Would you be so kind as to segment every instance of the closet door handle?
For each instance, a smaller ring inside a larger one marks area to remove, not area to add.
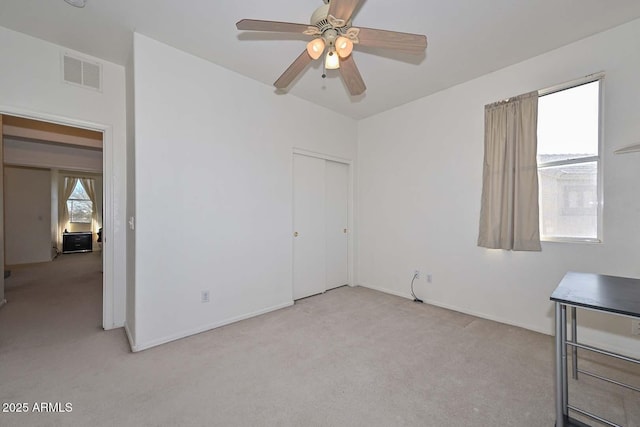
[[[300,234],[296,231],[295,233],[294,231],[294,237],[298,237],[299,235]]]

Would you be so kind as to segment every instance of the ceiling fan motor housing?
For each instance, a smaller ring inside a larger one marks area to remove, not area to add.
[[[350,21],[343,27],[336,29],[329,21],[329,0],[323,0],[325,4],[314,11],[310,20],[310,24],[319,30],[322,37],[328,45],[333,46],[336,38],[341,35],[344,29],[350,27]]]
[[[311,25],[316,27],[322,32],[331,27],[327,19],[329,10],[329,4],[325,4],[314,11],[311,17],[310,22]]]

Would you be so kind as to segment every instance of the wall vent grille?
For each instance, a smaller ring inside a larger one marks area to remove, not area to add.
[[[63,53],[62,58],[62,69],[63,81],[70,84],[98,91],[102,91],[102,63],[91,61],[70,55],[67,53]]]

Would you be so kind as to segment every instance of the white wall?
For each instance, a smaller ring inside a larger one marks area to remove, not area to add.
[[[134,71],[134,66],[133,49],[126,68],[127,106],[127,207],[127,218],[135,218],[136,214],[135,205],[135,110]],[[135,232],[135,224],[127,226],[127,276],[126,305],[126,321],[125,326],[131,347],[134,347],[136,342],[135,329],[136,320],[135,303],[135,251],[136,247]]]
[[[2,270],[4,275],[5,265],[5,258],[4,243],[5,239],[4,232],[4,227],[0,227],[0,270]],[[6,303],[5,295],[5,291],[4,276],[0,281],[0,308]],[[4,164],[3,154],[4,150],[4,144],[2,132],[0,130],[0,164]],[[0,221],[3,225],[4,221],[4,194],[3,197],[0,197]],[[4,188],[4,175],[3,172],[0,176],[0,189]],[[0,126],[2,125],[4,116],[0,115]],[[4,192],[2,189],[2,194]]]
[[[135,71],[136,269],[135,273],[136,349],[144,348],[287,305],[292,304],[292,148],[297,147],[355,160],[356,122],[292,96],[280,96],[270,87],[137,34],[134,38]],[[210,290],[211,303],[200,303],[201,290]],[[331,139],[325,139],[322,129],[330,129]]]
[[[112,201],[107,224],[113,229],[113,239],[110,243],[114,247],[113,272],[105,271],[105,277],[113,282],[113,290],[105,295],[107,310],[103,327],[110,328],[123,325],[125,318],[126,242],[125,238],[126,174],[126,158],[125,75],[123,67],[98,59],[103,65],[103,92],[98,92],[66,84],[61,80],[60,55],[66,49],[56,45],[0,27],[0,86],[0,112],[16,114],[18,112],[37,118],[45,117],[78,124],[93,124],[106,128],[105,154],[107,154],[105,162],[111,166],[112,174],[104,177],[112,191]]]
[[[50,235],[51,213],[51,178],[49,170],[5,166],[4,171],[5,247],[5,261],[7,265],[13,265],[51,261],[51,244]]]
[[[565,273],[570,270],[640,277],[638,254],[640,250],[640,195],[637,190],[640,179],[640,154],[613,155],[615,149],[637,142],[640,138],[640,81],[637,74],[640,69],[640,20],[628,24],[361,121],[358,126],[359,198],[358,269],[360,284],[408,297],[410,282],[415,268],[423,271],[423,279],[416,282],[416,293],[428,302],[550,334],[553,330],[553,314],[549,296]],[[604,242],[600,244],[576,244],[544,243],[541,253],[517,253],[483,249],[476,246],[480,206],[483,152],[483,105],[511,96],[556,85],[599,71],[605,71],[603,168],[604,174]],[[581,336],[586,342],[605,343],[628,354],[639,355],[638,339],[630,337],[630,320],[580,310]],[[423,280],[427,271],[433,274],[433,284]]]

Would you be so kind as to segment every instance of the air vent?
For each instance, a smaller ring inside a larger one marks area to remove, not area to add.
[[[102,64],[77,57],[75,57],[65,53],[63,54],[62,63],[63,78],[64,82],[83,87],[99,91],[102,91]]]

